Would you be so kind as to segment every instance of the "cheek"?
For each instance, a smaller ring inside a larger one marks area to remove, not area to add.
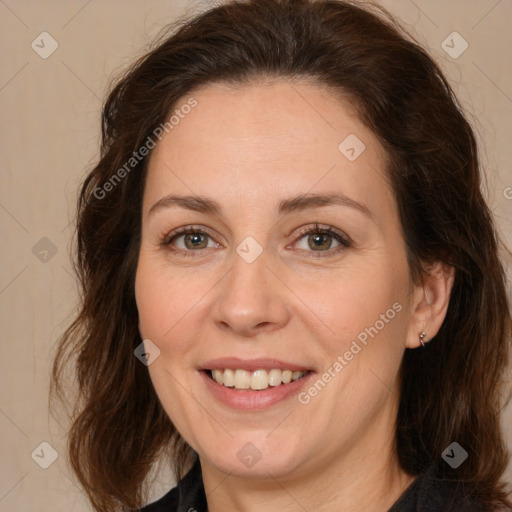
[[[139,319],[139,330],[142,339],[150,339],[160,350],[159,357],[147,368],[156,393],[166,412],[180,432],[189,432],[191,429],[187,419],[189,415],[183,413],[191,408],[190,397],[178,382],[185,382],[183,375],[192,367],[187,362],[187,354],[190,350],[190,338],[194,333],[190,332],[191,324],[187,323],[194,306],[198,301],[199,290],[194,288],[193,283],[189,286],[171,275],[168,268],[163,267],[151,254],[141,252],[135,280],[135,293]]]
[[[141,336],[163,342],[179,325],[199,302],[204,293],[204,285],[192,276],[174,271],[156,259],[141,253],[137,270],[135,284],[135,291],[136,301],[139,317],[139,325]]]
[[[160,330],[164,328],[165,313],[172,310],[169,303],[170,295],[166,293],[166,288],[163,284],[163,280],[159,278],[156,271],[144,263],[144,258],[141,258],[138,265],[135,283],[135,294],[137,307],[139,318],[139,327],[140,333],[143,338],[157,339],[161,336]]]
[[[393,266],[384,260],[359,268],[352,267],[350,272],[345,273],[337,280],[331,280],[328,287],[317,289],[315,296],[310,297],[311,303],[322,304],[322,310],[319,314],[330,329],[330,334],[316,338],[322,345],[322,351],[325,357],[325,370],[340,376],[332,388],[343,394],[348,389],[352,390],[349,396],[357,390],[358,401],[371,400],[371,396],[379,397],[381,391],[385,393],[388,387],[392,387],[404,352],[407,329],[410,314],[408,293],[409,281],[407,266]]]
[[[404,315],[405,301],[407,297],[404,292],[407,288],[407,277],[401,273],[391,272],[384,266],[372,265],[358,269],[352,268],[350,272],[343,273],[339,279],[331,279],[322,287],[316,288],[314,295],[310,295],[310,303],[319,305],[318,313],[335,333],[353,338],[360,332],[377,324],[377,329],[382,331],[397,320]]]
[[[139,329],[142,339],[149,339],[159,348],[160,356],[148,369],[158,394],[163,394],[168,398],[163,400],[168,403],[177,401],[170,398],[173,393],[180,395],[182,391],[172,376],[183,378],[187,371],[194,369],[197,363],[197,353],[199,341],[205,338],[204,326],[208,319],[209,296],[219,279],[214,272],[204,272],[200,274],[192,268],[186,269],[174,269],[160,253],[154,254],[149,251],[141,251],[135,282],[135,292],[139,318]]]

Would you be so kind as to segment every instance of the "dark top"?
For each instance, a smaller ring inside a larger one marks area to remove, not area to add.
[[[409,486],[387,512],[490,512],[474,502],[467,494],[463,485],[452,481],[442,480],[437,477],[437,465],[433,464],[427,471],[420,474]],[[199,459],[181,481],[172,489],[160,499],[142,508],[139,512],[206,512],[206,501]]]

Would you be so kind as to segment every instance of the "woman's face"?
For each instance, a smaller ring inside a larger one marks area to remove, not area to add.
[[[232,88],[217,83],[193,92],[197,105],[162,138],[151,156],[143,201],[142,237],[136,279],[136,293],[141,335],[150,353],[156,345],[160,352],[148,368],[158,397],[176,428],[207,464],[231,474],[284,476],[317,470],[339,459],[351,460],[392,449],[398,393],[397,372],[405,349],[416,329],[405,245],[393,195],[385,178],[385,153],[377,139],[352,111],[350,106],[317,85],[277,80],[271,83]]]

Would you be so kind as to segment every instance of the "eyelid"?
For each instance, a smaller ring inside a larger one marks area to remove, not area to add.
[[[196,225],[187,225],[176,229],[166,234],[162,238],[162,244],[166,245],[170,244],[173,239],[181,235],[192,233],[198,233],[207,235],[213,239],[213,236],[209,229],[202,226]]]
[[[335,235],[343,239],[348,243],[352,242],[349,236],[343,232],[334,227],[329,225],[325,225],[318,223],[313,223],[313,225],[309,225],[299,228],[298,232],[295,236],[300,238],[307,234],[311,233],[318,232]]]

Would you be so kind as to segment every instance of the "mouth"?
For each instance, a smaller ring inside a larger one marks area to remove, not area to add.
[[[273,388],[281,387],[297,381],[303,378],[311,372],[310,370],[300,371],[295,371],[288,369],[273,368],[269,370],[263,368],[252,371],[242,369],[232,368],[221,369],[220,368],[203,370],[209,378],[218,384],[227,388],[240,391],[264,391]]]
[[[264,357],[247,359],[232,357],[225,357],[218,359],[204,361],[198,369],[198,373],[202,378],[206,391],[216,402],[233,409],[249,411],[263,410],[277,404],[293,398],[313,379],[316,372],[313,368],[293,362]]]

